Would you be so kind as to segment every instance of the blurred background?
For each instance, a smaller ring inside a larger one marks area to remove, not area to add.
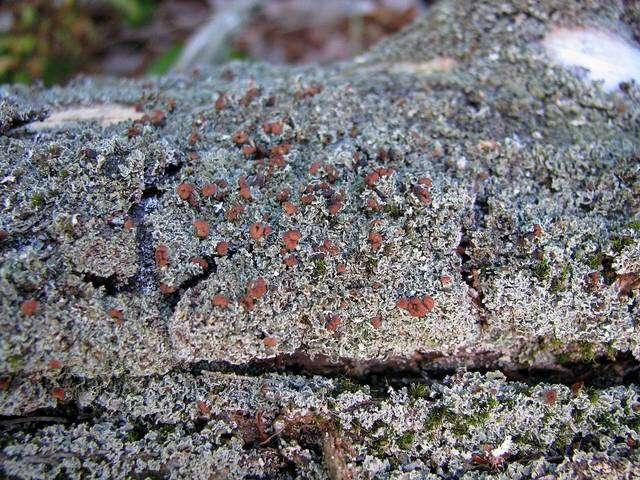
[[[48,85],[63,83],[74,75],[82,73],[134,77],[166,73],[172,70],[187,71],[200,64],[214,64],[236,59],[284,64],[325,63],[354,56],[410,23],[423,12],[429,2],[425,0],[51,0],[24,0],[0,2],[0,83],[8,83],[41,81]]]

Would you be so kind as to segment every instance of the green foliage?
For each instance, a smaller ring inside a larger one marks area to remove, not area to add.
[[[124,440],[125,443],[133,443],[138,442],[146,436],[147,432],[144,426],[139,424],[135,424],[131,429],[127,430]]]
[[[566,290],[568,277],[570,272],[570,265],[564,265],[560,275],[555,278],[552,282],[550,289],[552,293],[558,293],[562,291]]]
[[[249,58],[248,54],[245,52],[232,48],[230,49],[229,49],[226,56],[228,61],[237,60],[245,60]]]
[[[451,431],[454,435],[459,436],[466,436],[469,431],[469,425],[465,421],[465,417],[456,417],[453,421],[451,427]]]
[[[14,21],[8,31],[0,34],[0,83],[25,83],[40,78],[47,84],[62,82],[84,59],[86,50],[95,43],[96,33],[92,19],[77,1],[71,0],[63,2],[50,2],[42,0],[32,0],[23,2],[17,2],[10,9],[13,14]]]
[[[170,49],[165,52],[158,58],[151,63],[147,70],[147,74],[154,75],[162,75],[168,73],[172,66],[175,62],[181,53],[183,48],[183,44],[174,44]]]
[[[580,359],[584,362],[590,363],[595,361],[596,355],[594,344],[589,342],[584,341],[578,342],[578,346],[580,353]]]
[[[149,23],[152,17],[155,5],[154,0],[109,0],[110,5],[121,14],[128,25],[134,27],[140,26]]]
[[[17,355],[12,355],[7,358],[7,364],[13,369],[18,369],[22,365],[24,360],[22,356],[15,354]]]
[[[630,246],[634,243],[633,239],[629,237],[616,237],[612,239],[612,245],[613,249],[616,253],[620,253],[625,247]]]
[[[430,411],[426,421],[425,422],[425,430],[430,431],[437,429],[442,425],[444,421],[451,417],[452,414],[449,409],[443,406],[437,406]]]
[[[43,194],[39,192],[37,192],[32,196],[31,201],[31,206],[34,208],[39,208],[43,206],[45,202],[45,198]]]
[[[11,13],[14,20],[8,30],[0,34],[0,83],[29,83],[41,78],[46,85],[61,83],[79,70],[103,43],[112,40],[108,38],[100,38],[108,35],[108,31],[103,25],[105,20],[95,15],[96,9],[89,3],[73,0],[54,2],[47,0],[26,0],[22,2],[10,2],[3,10]],[[156,0],[104,0],[99,10],[108,16],[111,11],[115,23],[124,23],[130,27],[139,27],[151,21],[156,5]],[[149,69],[151,73],[165,73],[179,54],[181,46],[176,45],[159,58]]]
[[[603,257],[602,253],[598,251],[598,253],[592,256],[588,259],[587,264],[590,268],[595,270],[599,269],[602,263]]]
[[[392,218],[398,218],[402,216],[402,212],[399,206],[395,204],[391,203],[389,203],[384,207],[385,212],[389,214]]]
[[[543,281],[548,278],[551,272],[551,267],[547,260],[542,260],[536,264],[533,268],[534,275],[539,279],[537,280]]]
[[[598,389],[594,387],[590,386],[584,386],[583,388],[588,398],[591,405],[593,405],[597,404],[600,400],[601,395]]]
[[[404,434],[399,438],[398,437],[397,443],[398,447],[403,450],[409,450],[412,446],[414,442],[415,436],[416,435],[412,432],[407,432]]]
[[[313,260],[314,268],[314,274],[316,277],[320,277],[325,275],[326,271],[326,263],[323,259]]]
[[[415,383],[410,387],[409,392],[410,396],[414,398],[415,399],[421,399],[426,397],[427,391],[428,390],[426,385],[421,383]]]

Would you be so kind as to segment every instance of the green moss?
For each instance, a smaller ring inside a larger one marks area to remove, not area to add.
[[[617,253],[619,253],[625,248],[629,246],[633,245],[634,241],[632,238],[628,237],[617,237],[612,239],[612,246],[613,250]]]
[[[600,392],[596,389],[593,387],[587,386],[583,387],[583,388],[591,404],[593,405],[599,402],[600,396]]]
[[[409,392],[410,396],[415,399],[420,399],[425,398],[425,397],[427,393],[427,387],[425,384],[419,383],[415,383],[417,384],[414,384],[410,387]]]
[[[568,277],[570,270],[570,265],[564,265],[561,272],[559,276],[555,277],[551,284],[550,291],[555,294],[560,292],[566,290]]]
[[[629,228],[630,228],[636,231],[636,232],[640,232],[640,220],[636,220],[638,221],[634,221],[629,224]]]
[[[183,45],[178,43],[173,45],[158,58],[153,61],[147,70],[147,74],[154,75],[160,75],[168,73],[175,62],[183,50]]]
[[[577,408],[574,408],[571,413],[572,417],[573,418],[575,423],[579,425],[583,421],[585,417],[585,411]]]
[[[597,357],[597,353],[596,344],[585,341],[579,341],[568,345],[561,343],[550,350],[554,352],[556,362],[561,365],[565,365],[578,362],[591,363],[595,361]]]
[[[146,431],[140,426],[136,425],[131,429],[127,431],[125,436],[124,443],[132,443],[137,442],[143,439],[146,435]]]
[[[640,432],[640,417],[627,417],[622,420],[622,423],[627,426],[630,430],[637,432]]]
[[[468,423],[472,426],[477,427],[482,426],[490,420],[491,414],[489,410],[485,411],[479,412],[471,416]]]
[[[619,428],[619,420],[613,415],[609,412],[604,412],[595,419],[595,423],[598,427],[603,428],[608,431],[613,431]]]
[[[152,18],[154,10],[154,2],[151,0],[109,0],[109,4],[121,14],[129,26],[134,27],[138,27],[146,24],[150,22]]]
[[[598,252],[598,253],[588,258],[587,264],[590,268],[595,270],[600,268],[601,264],[602,264],[603,256],[601,252]]]
[[[333,395],[338,395],[345,392],[355,393],[361,390],[360,386],[348,378],[343,376],[339,376],[336,381],[336,384],[333,391]]]
[[[377,438],[374,445],[372,449],[374,456],[380,457],[384,457],[388,456],[388,448],[390,444],[389,438],[385,436]]]
[[[209,394],[214,395],[218,395],[224,392],[225,390],[225,386],[223,385],[220,385],[213,387],[209,390]]]
[[[427,431],[432,431],[440,427],[445,421],[452,417],[452,414],[448,408],[443,406],[437,406],[430,411],[424,426]]]
[[[31,206],[34,208],[39,208],[43,206],[45,202],[45,198],[43,194],[39,192],[37,192],[32,196],[31,201]]]
[[[228,61],[239,60],[246,60],[250,58],[248,54],[244,51],[232,48],[227,52],[227,59]]]
[[[609,360],[615,360],[617,356],[618,352],[612,345],[608,344],[606,345],[605,346],[606,354]]]
[[[7,362],[12,369],[16,369],[19,368],[22,364],[24,360],[22,356],[15,354],[17,355],[12,355],[7,358]]]
[[[326,264],[325,260],[321,259],[318,259],[313,261],[314,268],[313,272],[316,277],[320,277],[325,275],[326,271]]]
[[[400,449],[405,450],[410,450],[413,445],[415,439],[415,435],[414,432],[407,432],[401,436],[397,441],[397,444]]]
[[[157,426],[158,437],[162,442],[166,441],[172,433],[177,430],[178,424],[164,423],[166,424],[161,424]]]
[[[595,348],[593,344],[589,342],[579,342],[580,359],[585,362],[592,362],[595,360],[596,356]]]
[[[529,446],[530,442],[525,436],[521,435],[517,435],[512,438],[512,440],[515,444],[525,446]]]
[[[367,257],[366,266],[366,268],[367,274],[371,275],[375,274],[376,269],[378,265],[378,261],[379,260],[374,257]]]
[[[391,203],[389,203],[385,206],[384,211],[387,213],[393,218],[398,218],[402,216],[402,212],[399,206],[395,204]]]
[[[456,416],[453,421],[451,428],[452,433],[458,437],[467,435],[469,431],[470,426],[468,421],[469,417],[465,416]]]
[[[388,388],[384,386],[370,386],[369,389],[369,393],[373,399],[377,400],[378,401],[383,401],[389,398],[389,395]]]
[[[573,363],[573,359],[571,355],[569,353],[563,352],[559,352],[555,354],[555,361],[560,365],[564,365],[568,364]]]
[[[543,281],[548,278],[551,272],[551,267],[547,260],[542,260],[536,264],[533,268],[534,275],[539,279],[537,280]]]

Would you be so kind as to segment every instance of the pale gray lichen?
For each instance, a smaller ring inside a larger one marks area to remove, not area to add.
[[[49,256],[43,265],[55,263],[38,285],[16,291],[6,311],[8,333],[21,321],[19,302],[34,295],[42,300],[39,315],[46,319],[51,290],[63,290],[67,278],[105,287],[96,299],[108,311],[113,293],[126,293],[134,304],[154,298],[165,327],[159,330],[174,362],[205,360],[238,363],[302,350],[309,357],[366,361],[419,354],[445,356],[450,364],[473,365],[475,352],[493,352],[494,365],[536,363],[533,346],[545,337],[566,345],[595,339],[596,349],[638,352],[637,289],[624,290],[618,276],[632,286],[638,268],[625,259],[637,248],[637,234],[624,230],[638,218],[637,95],[634,84],[612,95],[551,64],[536,40],[562,20],[608,27],[626,12],[615,7],[572,4],[550,19],[551,6],[477,4],[474,15],[466,17],[439,4],[423,22],[354,62],[331,67],[290,69],[238,63],[192,76],[173,76],[146,82],[83,79],[70,87],[33,91],[31,103],[53,111],[68,105],[140,104],[147,114],[137,123],[101,124],[78,122],[33,134],[15,129],[3,137],[3,227],[9,234],[2,249],[9,257],[29,246]],[[429,295],[436,307],[424,317],[412,317],[396,305],[399,299]],[[249,282],[263,277],[270,289],[249,312],[241,302]],[[47,328],[22,335],[21,355],[43,358],[32,344]],[[116,355],[108,337],[93,337],[91,355]],[[293,252],[283,250],[282,237],[287,230],[300,231],[301,238]],[[285,189],[298,211],[286,214],[276,198]],[[248,228],[256,222],[272,229],[263,239],[251,239]],[[207,238],[196,237],[193,222],[204,220],[211,226]],[[228,296],[232,306],[227,310],[212,306],[212,295]],[[154,249],[167,247],[167,264],[154,266]],[[17,354],[11,333],[3,343],[4,359]],[[184,201],[175,192],[181,182],[192,185],[193,195]],[[372,189],[365,177],[381,167],[385,172]],[[237,132],[246,132],[249,151],[234,143]],[[370,233],[381,234],[381,249],[372,249]],[[219,258],[216,246],[227,241],[230,253]],[[203,196],[202,189],[214,182],[216,194]],[[152,354],[152,348],[143,337],[138,348]],[[333,317],[342,319],[335,329],[326,327]],[[276,346],[264,346],[264,337],[274,337]],[[428,179],[432,185],[420,191],[420,179]],[[382,319],[378,329],[370,324],[373,317]],[[297,266],[282,263],[291,254]],[[128,217],[135,227],[122,231]],[[508,49],[494,50],[508,38]],[[474,30],[492,33],[474,38]],[[588,259],[600,255],[597,266]]]
[[[575,474],[579,470],[603,471],[603,478],[637,474],[640,410],[638,387],[619,386],[600,390],[584,387],[572,390],[562,385],[539,384],[534,387],[507,381],[501,373],[455,375],[429,385],[415,384],[409,388],[389,388],[374,395],[369,387],[327,379],[274,375],[251,377],[203,372],[197,375],[176,372],[159,377],[128,379],[126,383],[93,381],[68,387],[66,404],[76,402],[81,413],[54,425],[23,431],[13,424],[10,435],[3,439],[0,463],[4,473],[14,478],[47,478],[61,475],[71,478],[146,476],[166,478],[210,478],[211,474],[226,478],[419,478],[529,478],[541,475]],[[32,406],[47,406],[34,387],[30,387]],[[0,397],[5,410],[11,401],[4,392]],[[47,422],[34,416],[32,422]]]
[[[367,386],[336,395],[321,381],[278,376],[278,393],[315,406],[296,407],[295,429],[316,437],[312,443],[279,434],[268,442],[286,440],[275,453],[256,424],[263,376],[233,382],[231,376],[220,377],[210,407],[223,416],[201,423],[193,401],[201,378],[177,371],[234,368],[244,371],[287,364],[316,373],[329,367],[350,373],[392,369],[529,368],[563,372],[607,358],[618,381],[630,382],[623,365],[635,367],[640,356],[640,264],[639,89],[632,82],[609,94],[580,74],[553,64],[540,42],[557,25],[588,25],[599,29],[638,28],[636,11],[621,2],[448,1],[439,2],[421,22],[354,61],[326,67],[276,67],[242,62],[149,80],[78,79],[61,88],[3,86],[0,115],[0,384],[6,416],[65,410],[58,386],[87,408],[109,411],[88,425],[57,422],[44,429],[19,429],[2,456],[5,473],[36,477],[66,468],[76,476],[82,467],[101,475],[191,476],[216,467],[220,476],[274,476],[302,470],[311,478],[363,470],[379,477],[484,476],[499,459],[486,456],[512,445],[517,456],[503,464],[505,476],[569,475],[572,470],[614,476],[637,472],[637,411],[620,406],[638,393],[633,385],[595,391],[607,400],[583,407],[587,393],[574,395],[559,385],[531,389],[499,379],[469,375],[410,390],[396,389],[382,403]],[[42,113],[109,104],[140,110],[142,118],[116,123],[80,119],[35,132],[22,126]],[[161,410],[177,428],[170,433],[153,430],[127,448],[121,439]],[[275,400],[260,412],[278,425],[291,420]],[[506,406],[483,405],[486,384],[504,394]],[[529,427],[515,412],[520,408],[535,420],[529,437],[518,439],[515,429]],[[162,399],[127,392],[142,385],[165,393]],[[245,428],[254,433],[247,452],[237,434]],[[209,235],[197,237],[194,222],[207,221]],[[544,404],[541,388],[553,388],[557,399]],[[92,442],[96,435],[109,445],[104,456]],[[233,418],[233,405],[246,405],[245,417]],[[136,397],[136,413],[118,412]],[[345,447],[343,433],[363,435]],[[60,458],[53,449],[56,443],[70,445]],[[574,448],[570,432],[588,437]],[[105,459],[115,459],[115,471],[103,470]],[[177,194],[182,183],[191,185],[191,195]],[[99,396],[113,396],[113,404],[97,403]],[[290,230],[299,241],[283,241]]]

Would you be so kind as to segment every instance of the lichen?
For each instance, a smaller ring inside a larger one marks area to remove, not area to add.
[[[639,126],[640,90],[631,82],[613,93],[553,63],[538,42],[557,25],[583,25],[616,30],[631,14],[620,2],[440,1],[422,21],[354,61],[330,66],[282,67],[237,62],[192,73],[139,80],[82,78],[60,88],[4,86],[0,108],[0,380],[8,385],[7,412],[54,408],[86,383],[118,378],[104,390],[114,401],[96,424],[54,424],[20,440],[48,459],[53,445],[65,445],[104,476],[100,455],[87,452],[84,441],[96,435],[117,451],[121,477],[138,467],[140,475],[191,476],[196,471],[216,472],[217,476],[272,475],[283,458],[257,445],[281,442],[287,466],[303,464],[319,479],[325,473],[317,452],[328,450],[379,477],[427,472],[451,477],[488,474],[494,464],[508,477],[542,476],[572,468],[637,469],[619,438],[637,439],[635,412],[619,413],[619,402],[631,402],[635,387],[604,388],[593,401],[558,384],[551,395],[491,377],[461,376],[380,396],[358,385],[338,393],[311,394],[306,380],[285,376],[279,395],[314,404],[325,423],[288,415],[284,399],[264,403],[253,378],[243,388],[225,385],[200,408],[174,401],[202,396],[210,387],[185,378],[177,386],[167,371],[287,364],[312,372],[320,363],[348,373],[405,364],[416,373],[467,368],[554,368],[608,358],[640,359],[638,283],[640,242],[636,225],[640,202]],[[43,114],[105,103],[140,109],[140,118],[108,123],[78,119],[34,132],[24,125]],[[152,421],[144,438],[130,438],[136,452],[124,454],[120,443],[140,418],[165,412],[178,428],[162,430]],[[583,441],[585,449],[558,464],[547,460],[572,445],[571,432],[598,432],[594,424],[602,425],[600,448]],[[152,398],[138,392],[130,408],[139,414],[117,413],[130,392],[146,382],[160,382]],[[44,467],[7,459],[7,475],[43,476]],[[222,402],[235,405],[200,431],[194,419]],[[264,407],[263,419],[285,426],[281,433],[256,424],[257,405]],[[307,445],[292,433],[308,429],[307,435],[324,437],[323,445]],[[511,460],[489,454],[510,441],[517,446]],[[67,458],[50,468],[64,477],[78,462]],[[28,456],[18,442],[2,451],[11,458]],[[398,305],[404,298],[422,306],[417,317]],[[143,460],[148,451],[162,451],[167,463]],[[194,447],[180,461],[176,444]],[[368,431],[366,438],[350,441],[349,432]],[[246,450],[237,430],[242,430],[253,448]],[[38,309],[22,310],[25,301],[37,301]]]
[[[329,478],[336,461],[355,478],[394,478],[408,471],[421,478],[445,471],[456,477],[470,476],[482,469],[486,478],[529,478],[533,472],[532,455],[538,459],[536,468],[553,475],[566,469],[581,455],[594,455],[622,468],[638,471],[634,442],[640,441],[640,407],[637,386],[623,386],[601,389],[586,386],[577,392],[558,384],[539,384],[532,388],[520,383],[508,381],[500,373],[466,373],[447,377],[422,388],[425,396],[411,400],[409,393],[417,384],[397,389],[388,386],[385,398],[372,398],[368,388],[351,381],[283,375],[246,376],[205,372],[197,374],[173,372],[161,376],[132,379],[96,380],[66,386],[70,401],[81,413],[35,430],[16,424],[9,434],[3,434],[0,467],[4,474],[18,478],[93,476],[150,476],[198,477],[216,472],[228,478]],[[13,385],[35,409],[48,406],[46,387],[26,378]],[[25,405],[11,405],[11,390],[0,391],[0,401],[4,412],[18,413]],[[490,459],[498,464],[485,470]],[[327,435],[334,446],[326,448]]]

